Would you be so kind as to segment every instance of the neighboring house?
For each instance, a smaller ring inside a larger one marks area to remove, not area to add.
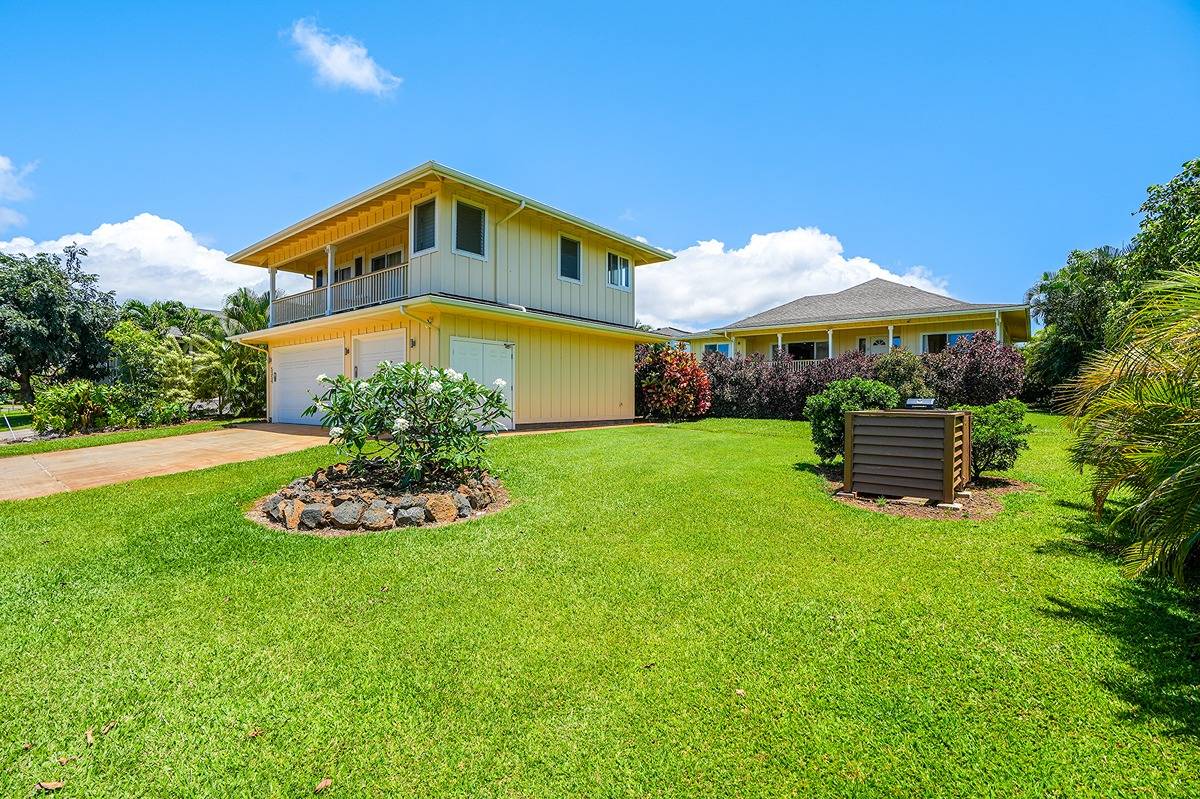
[[[1030,340],[1029,306],[1022,304],[969,303],[879,278],[833,293],[803,297],[718,328],[691,334],[684,338],[698,355],[714,350],[728,356],[760,354],[773,360],[785,353],[795,361],[808,361],[833,357],[855,350],[870,354],[882,354],[897,346],[918,353],[937,352],[982,329],[994,330],[998,340],[1008,344]]]
[[[382,360],[411,361],[454,369],[490,385],[500,378],[512,413],[508,426],[634,418],[634,343],[665,339],[634,327],[635,267],[671,259],[666,252],[431,161],[321,212],[232,255],[228,260],[270,270],[272,297],[269,328],[234,337],[247,346],[266,347],[269,359],[268,412],[271,421],[314,424],[319,419],[301,415],[323,388],[316,376],[323,374],[367,378]],[[277,271],[301,274],[312,281],[312,289],[281,297],[274,291]]]
[[[691,349],[686,340],[686,338],[692,334],[688,331],[669,326],[653,329],[651,332],[668,338],[670,344],[674,345],[681,344],[686,349]]]

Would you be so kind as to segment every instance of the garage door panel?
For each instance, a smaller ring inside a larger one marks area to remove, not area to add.
[[[316,344],[281,347],[272,351],[272,420],[276,422],[314,425],[320,423],[319,417],[305,417],[302,412],[313,403],[313,396],[323,393],[326,387],[316,379],[321,373],[331,376],[343,374],[343,345],[341,341]]]
[[[380,363],[386,360],[395,363],[404,363],[407,355],[407,331],[403,331],[392,334],[356,338],[354,342],[355,356],[355,378],[366,379],[373,375]]]

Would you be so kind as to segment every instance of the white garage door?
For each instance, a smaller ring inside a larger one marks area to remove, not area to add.
[[[407,335],[405,331],[358,336],[354,340],[354,378],[367,379],[374,373],[379,363],[385,360],[402,364],[406,359]]]
[[[511,412],[514,407],[514,361],[515,345],[510,343],[452,337],[450,344],[450,368],[467,375],[489,387],[497,379],[502,379],[506,382],[503,392],[510,411],[510,416],[500,421],[504,428],[512,429],[513,423]]]
[[[272,388],[272,422],[320,425],[320,414],[309,417],[302,416],[303,411],[313,402],[313,396],[324,392],[325,386],[317,381],[317,375],[324,374],[332,377],[343,373],[343,345],[340,341],[282,347],[272,350],[273,383]]]

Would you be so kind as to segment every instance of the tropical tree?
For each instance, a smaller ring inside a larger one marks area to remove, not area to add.
[[[1149,285],[1132,306],[1129,321],[1110,351],[1094,354],[1069,388],[1075,440],[1070,450],[1074,464],[1092,467],[1093,499],[1097,514],[1116,496],[1130,500],[1115,517],[1114,525],[1129,524],[1138,540],[1124,551],[1126,573],[1169,575],[1182,583],[1190,566],[1195,564],[1200,542],[1200,262]]]
[[[134,299],[125,302],[120,310],[122,319],[132,322],[142,329],[160,336],[165,336],[175,328],[183,337],[198,334],[214,334],[220,329],[218,319],[211,314],[185,305],[178,300],[155,300],[149,303]]]
[[[33,401],[35,378],[54,380],[98,376],[106,372],[109,350],[106,334],[118,317],[113,293],[99,291],[97,275],[83,272],[85,249],[72,245],[64,249],[63,255],[42,253],[31,256],[0,254],[0,378],[16,383],[20,399],[27,404]]]
[[[230,338],[241,333],[267,328],[269,313],[269,294],[256,293],[246,288],[240,288],[226,299],[223,311],[224,316],[216,333],[191,335],[187,340],[195,358],[195,373],[198,396],[216,398],[220,412],[228,409],[240,414],[260,414],[265,412],[266,356],[261,351],[237,343]]]

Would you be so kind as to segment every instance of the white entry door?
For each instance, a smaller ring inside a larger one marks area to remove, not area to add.
[[[890,350],[886,335],[880,336],[868,337],[859,339],[859,347],[860,351],[873,355],[882,354],[887,354]]]
[[[352,377],[359,379],[366,379],[373,375],[379,363],[385,360],[400,364],[406,360],[407,348],[407,331],[397,331],[355,337],[353,342],[354,360]]]
[[[514,400],[515,392],[514,379],[515,345],[511,343],[452,337],[450,344],[450,368],[490,387],[496,379],[503,379],[506,384],[503,390],[505,400],[510,410],[509,416],[500,422],[505,429],[513,429]]]
[[[313,401],[313,395],[320,395],[327,388],[317,380],[318,375],[325,374],[332,377],[343,373],[343,344],[341,340],[330,342],[280,347],[271,351],[272,384],[271,421],[279,423],[290,423],[315,425],[320,423],[319,415],[308,417],[301,416],[303,412]]]

